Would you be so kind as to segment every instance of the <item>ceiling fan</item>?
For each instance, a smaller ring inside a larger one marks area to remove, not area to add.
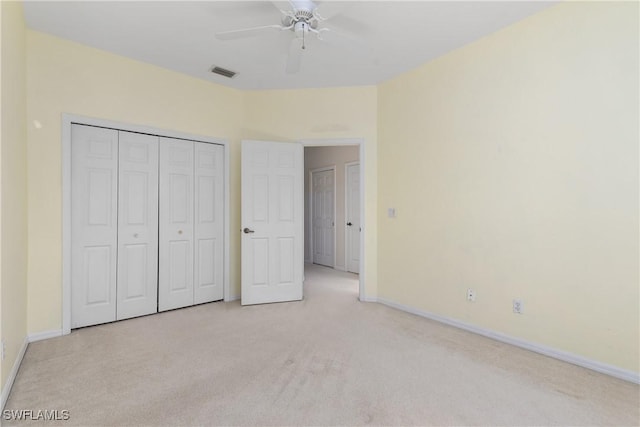
[[[323,41],[323,35],[333,31],[319,24],[337,15],[339,10],[332,10],[328,2],[317,5],[312,0],[289,0],[290,9],[286,10],[279,9],[282,15],[280,24],[275,24],[221,32],[216,33],[216,38],[223,41],[256,36],[270,32],[283,32],[290,31],[295,36],[291,38],[285,70],[290,74],[297,73],[300,68],[303,52],[306,48],[306,38],[313,36]],[[273,2],[274,6],[279,8],[277,2]]]

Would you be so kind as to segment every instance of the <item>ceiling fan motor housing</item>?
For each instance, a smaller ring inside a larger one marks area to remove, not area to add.
[[[318,19],[314,16],[313,12],[308,10],[302,9],[295,9],[291,15],[287,15],[283,16],[282,21],[283,26],[288,27],[293,25],[292,29],[296,34],[300,34],[301,32],[306,30],[307,32],[311,29],[317,29],[318,25]]]

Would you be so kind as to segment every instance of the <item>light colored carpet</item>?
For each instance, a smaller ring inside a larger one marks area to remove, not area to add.
[[[69,410],[70,420],[56,423],[60,425],[507,425],[640,425],[638,386],[377,304],[357,302],[357,276],[315,266],[306,268],[305,300],[300,302],[241,307],[239,302],[210,304],[74,331],[71,335],[30,344],[5,410]],[[24,425],[28,422],[4,422],[8,425]]]

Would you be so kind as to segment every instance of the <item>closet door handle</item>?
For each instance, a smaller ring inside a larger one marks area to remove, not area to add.
[[[134,233],[133,236],[134,238],[138,238],[139,236],[139,234],[138,233]]]
[[[252,230],[248,228],[244,228],[243,231],[245,234],[254,233],[254,230]]]
[[[350,226],[352,226],[352,224],[353,223],[349,222],[345,225]]]
[[[183,231],[182,230],[178,230],[178,234],[183,234]]]

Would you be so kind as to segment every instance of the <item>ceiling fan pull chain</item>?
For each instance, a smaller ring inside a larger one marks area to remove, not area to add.
[[[302,33],[303,37],[302,48],[303,50],[306,49],[305,44],[305,27],[306,23],[303,23],[302,25],[303,31]]]

